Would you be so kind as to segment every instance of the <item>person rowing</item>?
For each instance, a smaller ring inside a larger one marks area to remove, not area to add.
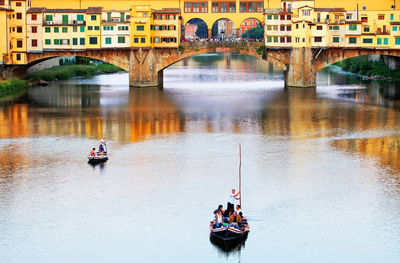
[[[95,150],[97,149],[93,148],[92,147],[92,151],[89,153],[88,157],[94,157],[96,154]]]

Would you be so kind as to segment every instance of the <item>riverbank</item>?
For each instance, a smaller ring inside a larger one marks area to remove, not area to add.
[[[103,74],[115,73],[118,72],[123,71],[122,69],[113,65],[107,64],[99,64],[95,65],[72,65],[58,66],[28,74],[27,79],[30,81],[35,81],[42,80],[46,81],[65,80],[75,77],[82,77],[93,76]]]
[[[11,80],[1,81],[0,84],[0,99],[3,99],[11,96],[15,96],[18,95],[23,92],[28,88],[28,82],[18,79],[9,79]]]
[[[370,78],[383,79],[387,79],[400,80],[400,72],[395,70],[390,69],[383,61],[374,61],[370,60],[366,57],[357,57],[355,58],[350,58],[334,64],[334,65],[339,67],[346,71]]]

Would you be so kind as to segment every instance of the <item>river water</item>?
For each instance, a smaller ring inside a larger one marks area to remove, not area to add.
[[[400,262],[400,120],[398,83],[364,82],[357,77],[334,68],[319,73],[317,89],[284,89],[283,73],[254,58],[237,55],[230,56],[208,55],[195,57],[176,64],[164,72],[165,89],[129,89],[127,73],[71,80],[31,89],[21,99],[0,103],[0,262],[267,262]],[[242,183],[244,212],[250,223],[251,231],[244,245],[231,252],[225,252],[210,242],[208,225],[213,211],[220,203],[226,205],[230,190],[238,185],[238,141],[243,147]],[[92,167],[86,163],[86,156],[102,135],[106,136],[111,158],[105,165]]]

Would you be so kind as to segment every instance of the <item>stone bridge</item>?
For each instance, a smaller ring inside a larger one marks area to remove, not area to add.
[[[28,67],[41,62],[47,59],[62,56],[73,56],[86,57],[104,61],[117,66],[129,72],[130,85],[136,87],[162,86],[163,82],[163,70],[173,64],[186,58],[202,54],[223,52],[221,53],[237,53],[244,54],[261,58],[256,51],[263,43],[241,42],[188,42],[180,44],[179,48],[142,48],[120,49],[79,50],[51,51],[45,51],[42,53],[29,53],[27,57],[28,59]]]
[[[137,87],[144,87],[157,86],[162,87],[163,83],[163,70],[177,62],[189,57],[210,53],[234,53],[243,54],[260,58],[284,70],[285,74],[285,86],[292,87],[316,87],[316,73],[325,67],[336,62],[349,58],[367,55],[373,55],[400,56],[400,50],[386,49],[362,48],[270,48],[263,46],[263,43],[251,42],[230,42],[191,42],[183,43],[177,48],[141,48],[119,49],[75,50],[68,50],[46,51],[42,53],[28,53],[28,64],[24,66],[12,66],[11,70],[14,76],[22,77],[26,73],[26,69],[31,66],[47,59],[62,56],[73,56],[86,57],[104,61],[117,66],[129,72],[129,76],[130,86]]]

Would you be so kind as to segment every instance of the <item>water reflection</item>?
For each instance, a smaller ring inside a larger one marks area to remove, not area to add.
[[[165,89],[129,89],[127,74],[115,74],[86,79],[76,79],[32,89],[21,100],[0,104],[0,257],[9,262],[43,262],[43,255],[48,255],[48,261],[69,262],[151,261],[156,262],[175,261],[177,255],[192,262],[206,262],[247,260],[253,262],[260,261],[269,255],[272,262],[338,262],[356,258],[364,262],[399,262],[400,161],[398,95],[396,83],[364,82],[353,75],[343,74],[334,69],[319,73],[318,89],[283,89],[283,73],[260,60],[244,56],[220,56],[210,55],[192,58],[176,64],[165,72]],[[236,140],[243,143],[244,208],[253,230],[245,244],[228,251],[210,244],[208,227],[214,204],[219,203],[236,183],[232,176],[237,174]],[[111,157],[105,166],[88,166],[85,159],[91,146],[96,145],[100,136],[107,136]],[[66,250],[75,252],[65,256]]]
[[[238,252],[240,257],[240,251],[245,248],[245,243],[248,237],[248,235],[241,239],[229,242],[221,241],[221,240],[210,235],[210,241],[218,250],[220,254],[224,254],[227,258],[229,256],[233,253],[231,252]]]

